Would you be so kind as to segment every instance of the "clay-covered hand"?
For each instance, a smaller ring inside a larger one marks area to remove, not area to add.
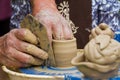
[[[8,33],[1,37],[0,38],[0,64],[10,67],[16,67],[14,68],[22,67],[26,67],[32,65],[40,65],[42,64],[44,60],[48,58],[48,54],[46,52],[35,46],[36,43],[37,45],[37,39],[29,30],[25,29],[14,29],[12,30]]]
[[[36,19],[40,21],[40,23],[41,23],[46,27],[49,39],[50,39],[50,41],[52,40],[52,36],[56,39],[71,39],[73,36],[72,31],[67,21],[67,19],[66,21],[64,17],[63,19],[63,17],[59,12],[56,7],[55,0],[33,0],[32,2],[33,6],[33,10],[32,14],[34,15]]]

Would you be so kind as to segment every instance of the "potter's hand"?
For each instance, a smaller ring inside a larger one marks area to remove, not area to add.
[[[56,7],[55,1],[53,0],[33,0],[33,14],[37,20],[39,20],[42,24],[46,26],[48,36],[51,42],[52,38],[52,34],[54,38],[57,39],[71,39],[73,36],[72,32],[69,26],[67,21],[62,17]]]
[[[1,37],[0,38],[0,63],[6,66],[11,67],[26,67],[32,65],[41,65],[43,62],[43,60],[47,59],[48,56],[46,52],[42,50],[35,46],[36,43],[37,45],[37,40],[36,38],[29,30],[25,29],[15,29],[13,30],[12,30],[8,33],[5,35]]]

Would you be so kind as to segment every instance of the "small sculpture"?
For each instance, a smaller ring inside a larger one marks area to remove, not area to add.
[[[101,24],[97,27],[93,29],[90,36],[90,40],[86,45],[82,52],[77,55],[77,56],[72,59],[72,64],[76,66],[80,72],[81,71],[85,76],[86,77],[88,77],[94,79],[106,79],[114,76],[117,75],[118,70],[119,66],[120,54],[120,43],[113,39],[114,34],[113,33],[108,27],[106,24],[103,23]]]
[[[91,39],[99,35],[99,34],[103,34],[108,35],[112,38],[114,37],[114,33],[113,32],[109,27],[107,24],[103,23],[100,24],[91,30],[91,35],[90,33],[89,39]]]

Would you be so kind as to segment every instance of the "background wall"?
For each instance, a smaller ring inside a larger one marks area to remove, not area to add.
[[[1,36],[8,32],[9,30],[9,24],[10,20],[11,12],[10,0],[0,0],[0,36]]]

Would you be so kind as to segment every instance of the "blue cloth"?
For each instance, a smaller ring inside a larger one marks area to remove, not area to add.
[[[115,34],[114,39],[118,41],[119,43],[120,41],[120,31],[116,31]]]
[[[19,28],[20,26],[20,22],[27,14],[31,13],[31,9],[30,0],[11,0],[11,2],[12,12],[13,10],[12,15],[10,22],[10,26],[11,30],[13,28]]]
[[[116,31],[120,31],[120,1],[116,0],[92,0],[92,22],[93,20],[92,25],[93,28],[97,26],[95,25],[97,25],[103,22],[108,24],[112,30],[116,32]]]

